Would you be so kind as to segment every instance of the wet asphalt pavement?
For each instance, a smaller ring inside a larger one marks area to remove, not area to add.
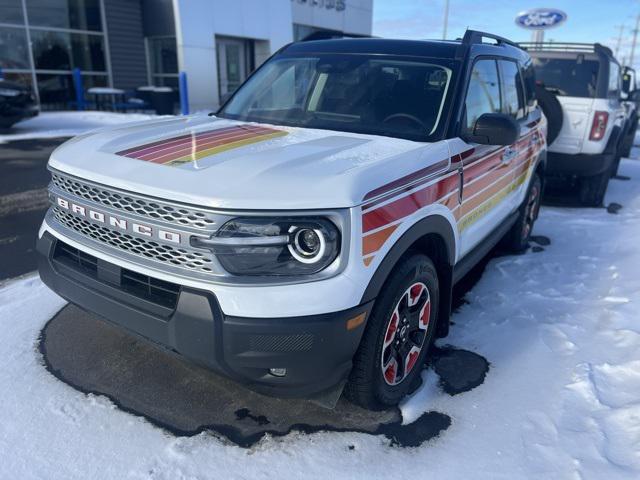
[[[189,436],[208,431],[238,446],[249,448],[267,435],[284,436],[292,432],[313,433],[319,431],[355,432],[386,436],[391,446],[414,447],[437,436],[451,425],[451,417],[439,412],[429,410],[412,423],[404,425],[398,408],[377,412],[364,410],[341,398],[335,409],[328,409],[304,400],[271,398],[252,392],[236,383],[190,363],[175,355],[147,343],[73,306],[68,306],[55,316],[43,330],[39,345],[47,369],[60,380],[85,393],[106,395],[122,410],[141,416],[174,435]],[[430,374],[439,375],[441,388],[450,395],[461,394],[482,384],[489,369],[489,363],[481,356],[468,351],[445,347],[434,349]]]
[[[0,281],[36,270],[35,240],[38,230],[47,208],[47,197],[46,188],[50,178],[46,165],[51,152],[66,139],[40,139],[15,141],[7,143],[0,143]]]

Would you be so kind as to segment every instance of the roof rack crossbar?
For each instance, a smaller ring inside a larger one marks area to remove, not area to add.
[[[564,42],[519,42],[520,47],[526,50],[537,51],[556,51],[579,52],[600,52],[613,56],[611,49],[599,43],[586,43]]]
[[[521,47],[516,43],[503,37],[493,34],[481,31],[471,30],[467,30],[464,35],[462,40],[462,44],[470,45],[473,44],[483,44],[483,38],[488,38],[492,39],[496,41],[498,45],[507,45],[515,47],[520,49]]]

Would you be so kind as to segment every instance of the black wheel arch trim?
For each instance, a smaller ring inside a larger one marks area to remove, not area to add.
[[[386,255],[372,277],[359,304],[367,303],[375,300],[393,269],[401,258],[417,241],[430,234],[435,234],[443,239],[446,249],[446,265],[435,265],[438,271],[440,287],[440,302],[437,328],[436,333],[437,337],[444,337],[448,333],[451,308],[453,281],[453,271],[456,255],[456,240],[454,230],[449,220],[442,215],[435,214],[427,217],[417,222],[405,232]]]
[[[613,127],[613,128],[605,148],[602,154],[615,154],[616,151],[623,137],[623,128],[617,125]]]

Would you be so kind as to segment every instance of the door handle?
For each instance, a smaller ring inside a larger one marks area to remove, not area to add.
[[[502,158],[502,164],[505,165],[509,164],[515,157],[517,153],[516,149],[511,147],[507,147],[504,152]]]

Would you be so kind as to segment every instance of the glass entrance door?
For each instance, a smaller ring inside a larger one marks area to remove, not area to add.
[[[223,38],[217,38],[216,43],[220,101],[223,102],[235,91],[246,78],[247,74],[247,48],[246,41],[237,39]]]

